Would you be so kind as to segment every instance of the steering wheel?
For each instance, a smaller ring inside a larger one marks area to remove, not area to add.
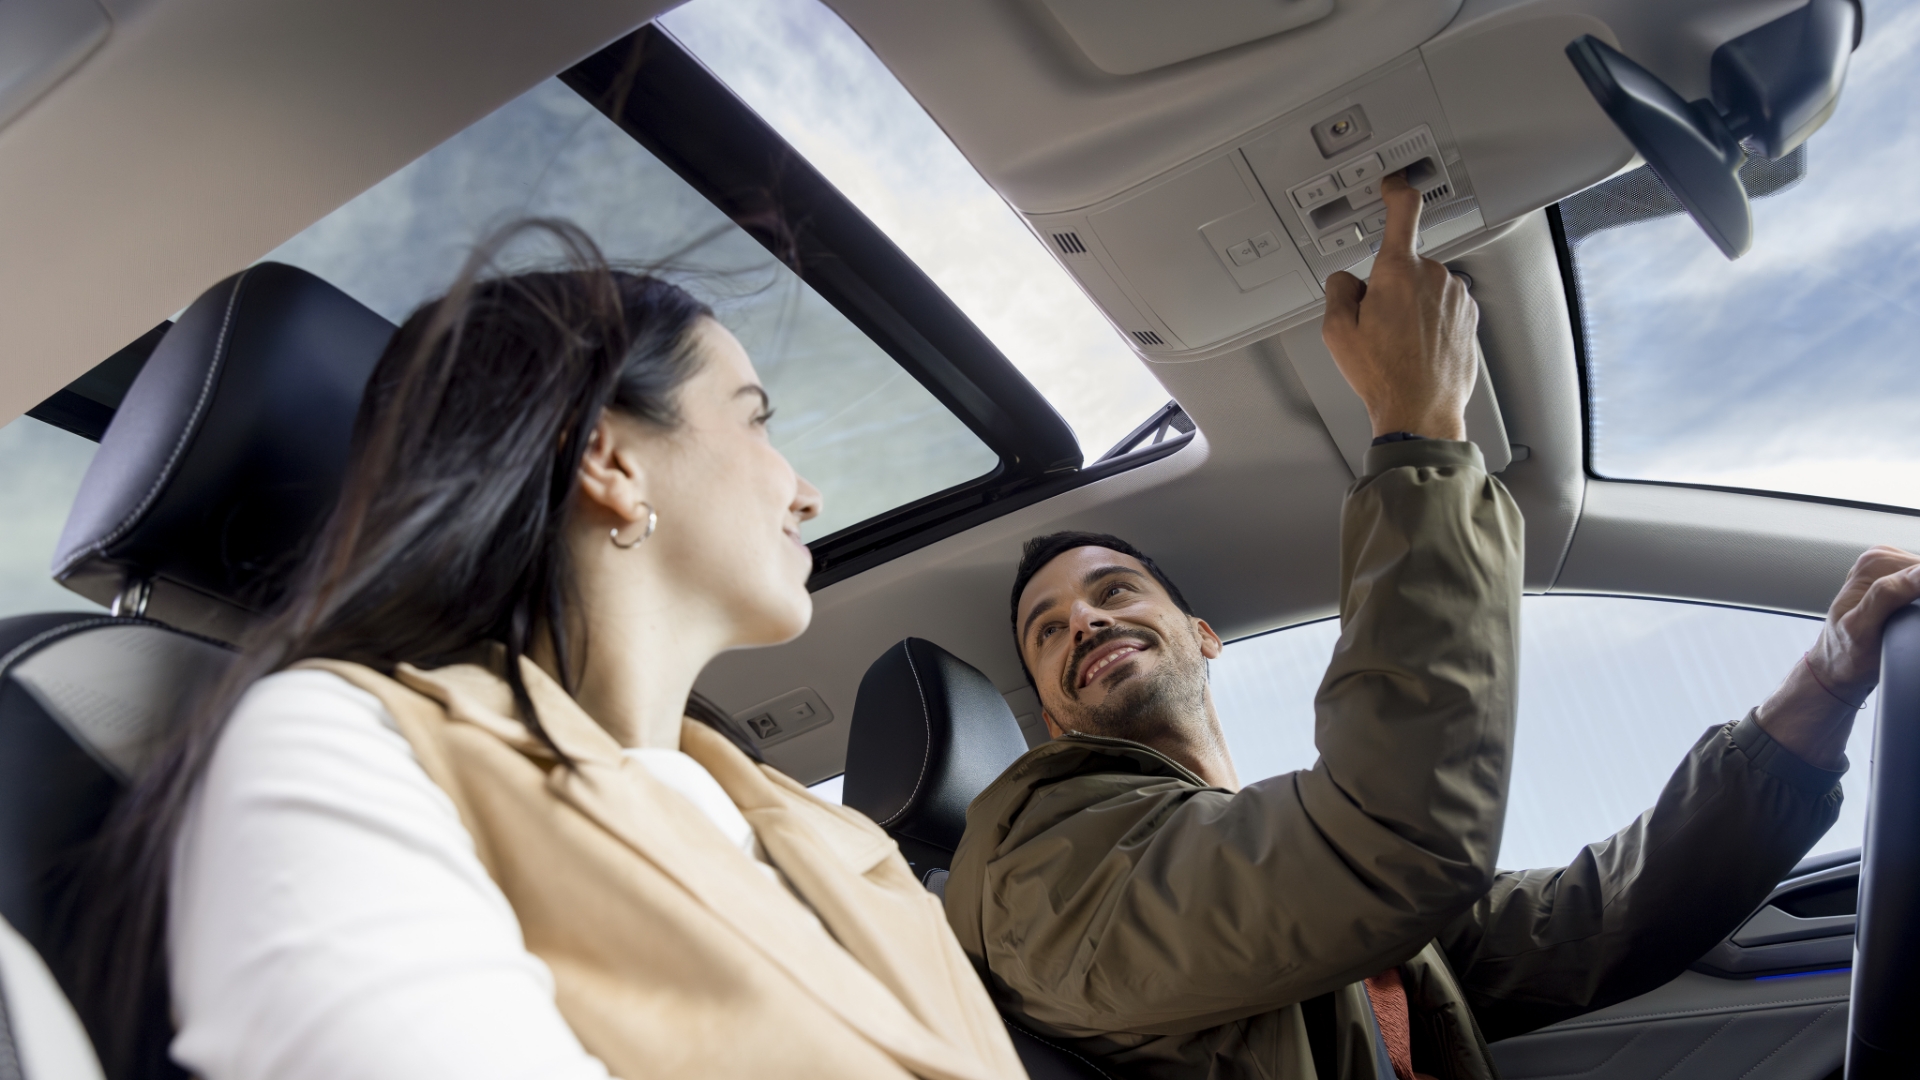
[[[1882,676],[1871,767],[1872,792],[1862,853],[1845,1080],[1877,1080],[1912,1075],[1920,1047],[1920,907],[1920,603],[1900,610],[1889,620],[1883,640]]]

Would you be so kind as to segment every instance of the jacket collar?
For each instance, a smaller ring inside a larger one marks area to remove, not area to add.
[[[781,886],[739,854],[705,815],[646,771],[545,672],[523,657],[522,675],[544,730],[576,768],[550,768],[547,786],[560,797],[668,875],[843,1020],[922,1077],[969,1080],[983,1076],[981,1063],[935,1034],[903,1005],[901,995],[840,942],[860,930],[838,891],[886,857],[894,845],[876,826],[863,828],[807,796],[796,784],[787,789],[716,733],[689,720],[682,729],[682,749],[708,769],[749,819],[769,856],[818,915],[818,923],[792,904]],[[479,727],[530,758],[558,765],[552,753],[519,720],[505,679],[482,666],[458,665],[426,671],[401,663],[396,679],[445,706],[449,718]]]

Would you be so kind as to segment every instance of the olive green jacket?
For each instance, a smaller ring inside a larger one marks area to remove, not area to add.
[[[1484,1035],[1502,1038],[1640,994],[1674,977],[1745,917],[1838,816],[1840,774],[1815,768],[1776,745],[1751,717],[1704,733],[1648,813],[1562,868],[1496,872],[1514,734],[1522,517],[1473,444],[1421,440],[1375,447],[1347,499],[1343,519],[1341,636],[1316,699],[1316,765],[1227,793],[1150,748],[1124,740],[1072,735],[1029,751],[974,800],[945,891],[949,921],[997,1000],[1034,1030],[1105,1058],[1127,1075],[1159,1077],[1388,1078],[1360,979],[1400,964],[1412,1009],[1415,1068],[1445,1080],[1493,1077]]]

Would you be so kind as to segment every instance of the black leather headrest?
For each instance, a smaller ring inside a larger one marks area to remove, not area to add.
[[[215,634],[229,631],[276,596],[286,571],[337,496],[355,415],[366,381],[396,327],[313,274],[282,264],[262,263],[222,282],[197,299],[169,330],[127,392],[86,474],[56,551],[53,575],[69,588],[102,604],[134,596],[131,611]]]
[[[967,805],[1027,749],[1025,739],[1004,698],[984,674],[928,640],[908,637],[891,648],[869,668],[859,688],[851,721],[843,793],[843,803],[868,815],[891,833],[952,853],[963,835]]]

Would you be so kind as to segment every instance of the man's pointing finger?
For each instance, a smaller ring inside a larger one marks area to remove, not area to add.
[[[1397,258],[1410,262],[1415,258],[1418,226],[1422,208],[1422,200],[1419,192],[1407,183],[1403,173],[1393,173],[1382,182],[1382,198],[1386,205],[1388,217],[1378,259]]]

